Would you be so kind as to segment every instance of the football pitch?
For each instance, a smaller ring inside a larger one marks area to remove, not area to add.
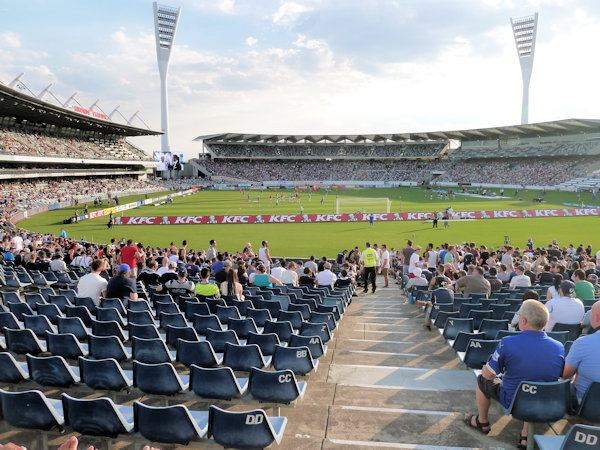
[[[256,250],[264,239],[269,241],[272,255],[298,257],[305,257],[311,255],[333,257],[341,250],[364,246],[365,241],[400,248],[410,239],[423,246],[430,242],[436,245],[444,243],[476,242],[496,247],[504,243],[504,236],[509,236],[511,243],[522,248],[530,235],[536,245],[545,246],[555,238],[563,245],[591,244],[595,250],[600,246],[600,217],[571,217],[473,220],[454,220],[446,230],[441,222],[436,230],[429,221],[377,222],[371,228],[368,222],[263,224],[167,225],[126,225],[107,228],[107,216],[74,224],[63,225],[63,219],[72,216],[76,208],[80,213],[84,207],[80,206],[51,211],[20,222],[17,226],[38,232],[58,234],[63,226],[71,238],[103,243],[112,239],[130,238],[145,245],[166,247],[172,241],[179,245],[184,238],[192,249],[206,249],[210,239],[216,239],[220,251],[240,252],[248,241]],[[179,216],[224,215],[300,214],[300,204],[305,214],[333,214],[336,208],[336,197],[365,198],[356,202],[357,210],[362,209],[367,213],[386,212],[381,210],[381,201],[373,200],[374,209],[369,211],[367,199],[387,197],[391,202],[391,212],[432,212],[451,207],[456,211],[483,210],[562,209],[564,202],[599,206],[590,193],[523,191],[505,190],[503,198],[485,198],[469,195],[446,196],[420,188],[386,188],[340,189],[300,192],[300,201],[290,198],[291,190],[201,191],[186,197],[175,197],[173,203],[156,206],[150,205],[118,213],[124,216]],[[137,200],[145,196],[132,196],[119,199],[121,204]],[[538,196],[545,198],[543,204],[533,201]],[[348,210],[347,202],[343,212],[357,212]],[[90,211],[94,211],[93,205],[88,205]],[[148,195],[153,198],[161,194]]]

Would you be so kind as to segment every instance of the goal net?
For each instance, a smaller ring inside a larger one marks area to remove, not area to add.
[[[336,214],[351,213],[390,213],[391,201],[387,198],[367,198],[363,197],[359,198],[345,197],[341,197],[336,200]]]

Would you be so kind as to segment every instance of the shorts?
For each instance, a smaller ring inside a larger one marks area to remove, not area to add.
[[[388,276],[389,268],[383,268],[382,271],[384,277],[387,277]]]
[[[480,374],[477,379],[477,384],[479,388],[486,398],[491,399],[500,400],[499,396],[499,392],[502,386],[502,380],[498,378],[494,378],[493,380],[488,380]]]

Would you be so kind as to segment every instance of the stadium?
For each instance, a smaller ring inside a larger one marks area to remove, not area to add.
[[[528,123],[528,99],[538,14],[511,21],[524,84],[521,124],[447,131],[352,134],[202,134],[194,139],[198,156],[188,159],[171,148],[166,78],[181,9],[154,4],[156,49],[161,83],[161,130],[120,115],[55,98],[49,87],[36,97],[20,76],[0,89],[0,448],[58,449],[95,448],[422,448],[597,448],[600,437],[600,373],[596,365],[600,322],[599,248],[600,120],[576,118]],[[162,140],[151,153],[131,142],[143,136]]]

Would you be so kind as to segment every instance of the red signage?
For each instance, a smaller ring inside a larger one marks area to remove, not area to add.
[[[371,214],[356,213],[354,214],[331,214],[277,215],[194,216],[163,216],[115,217],[115,225],[164,225],[187,224],[222,224],[285,223],[312,223],[335,222],[369,222]],[[572,216],[600,216],[600,208],[594,209],[553,209],[462,211],[455,212],[452,219],[465,219],[469,220],[482,219],[507,218],[567,217]],[[404,212],[400,213],[382,213],[372,214],[374,221],[420,221],[431,220],[433,213],[429,212]]]
[[[96,118],[98,118],[106,120],[108,119],[108,116],[104,114],[96,112],[91,109],[86,109],[75,105],[74,107],[74,111],[82,114],[90,116]]]

